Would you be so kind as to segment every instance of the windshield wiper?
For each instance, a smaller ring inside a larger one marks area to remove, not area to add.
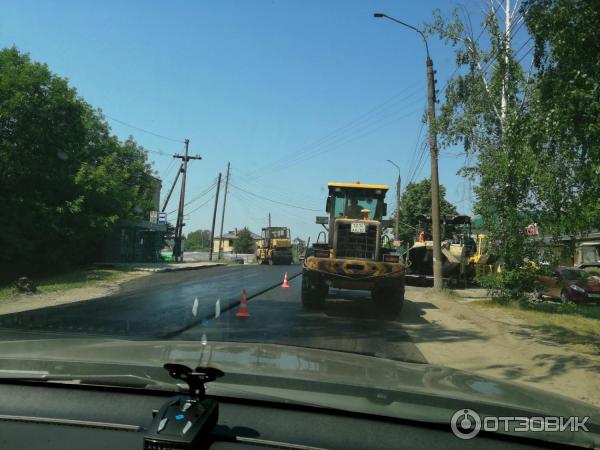
[[[93,374],[89,375],[73,374],[50,374],[46,372],[30,371],[0,371],[0,383],[5,382],[40,382],[91,385],[111,386],[129,388],[150,388],[159,390],[176,391],[180,391],[182,386],[173,382],[166,382],[131,374]]]

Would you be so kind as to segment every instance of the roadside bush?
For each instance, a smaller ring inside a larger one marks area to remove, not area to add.
[[[496,273],[492,273],[479,278],[480,285],[486,289],[493,300],[499,303],[504,304],[514,301],[524,303],[528,301],[528,294],[534,291],[537,286],[535,281],[536,271],[530,267],[524,267],[511,270],[506,270]]]

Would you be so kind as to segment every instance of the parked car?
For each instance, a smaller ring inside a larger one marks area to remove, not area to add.
[[[569,267],[560,267],[546,275],[538,275],[537,280],[542,287],[541,296],[559,299],[563,302],[571,301],[576,303],[593,302],[600,302],[600,279],[581,269]]]

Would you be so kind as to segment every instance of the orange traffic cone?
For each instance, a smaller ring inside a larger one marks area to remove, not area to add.
[[[247,290],[243,289],[242,297],[239,310],[236,314],[236,317],[245,318],[251,317],[250,316],[247,306],[246,291]]]
[[[289,273],[285,272],[283,283],[281,286],[283,288],[288,288],[290,287],[288,283],[288,274]]]

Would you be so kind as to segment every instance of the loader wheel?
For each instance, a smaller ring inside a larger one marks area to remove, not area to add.
[[[391,287],[375,287],[372,291],[372,298],[384,311],[396,314],[400,313],[402,309],[404,301],[404,285]]]
[[[315,282],[305,269],[302,274],[301,295],[302,305],[307,309],[318,309],[324,305],[329,288],[324,282]]]

